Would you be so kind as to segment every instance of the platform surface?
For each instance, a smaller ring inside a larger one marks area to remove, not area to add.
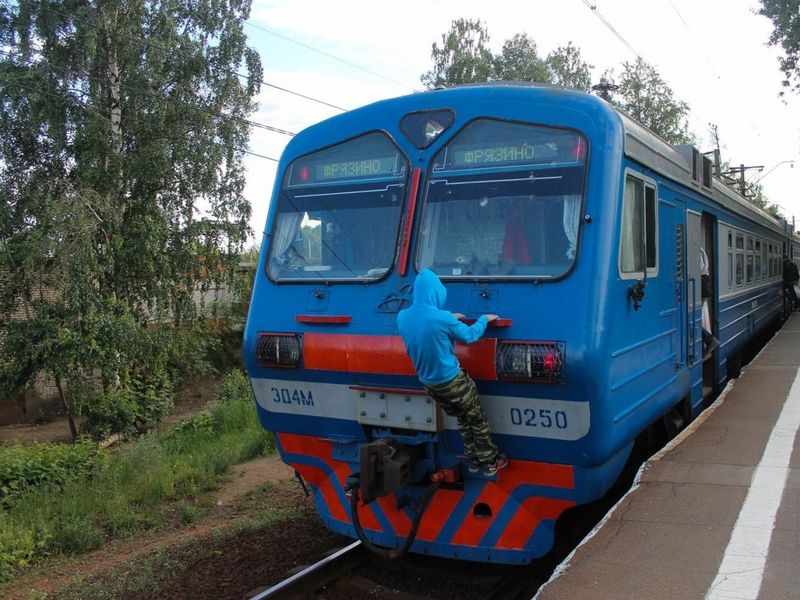
[[[800,357],[800,313],[795,313],[763,350],[726,389],[718,400],[670,445],[641,468],[638,485],[622,499],[601,524],[559,568],[553,578],[536,594],[536,600],[723,599],[800,600],[800,443],[797,432],[800,417]]]

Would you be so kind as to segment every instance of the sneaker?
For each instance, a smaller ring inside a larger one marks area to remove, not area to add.
[[[502,454],[498,454],[495,460],[487,463],[483,463],[481,467],[482,471],[485,476],[492,476],[496,475],[498,471],[504,469],[508,464],[508,457],[504,454],[500,453]]]
[[[469,461],[469,465],[468,469],[470,473],[477,473],[481,470],[482,464],[478,461],[476,459],[472,459]]]

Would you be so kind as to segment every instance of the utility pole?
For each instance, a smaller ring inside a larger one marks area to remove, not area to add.
[[[737,173],[739,174],[739,188],[740,194],[744,197],[746,197],[746,190],[745,171],[753,169],[757,169],[760,171],[764,169],[763,165],[759,166],[746,166],[742,163],[739,167],[735,167],[731,168],[723,174],[725,175]]]
[[[721,177],[721,156],[719,140],[718,125],[709,122],[709,127],[713,137],[714,143],[714,150],[704,153],[704,155],[713,154],[714,162],[714,171],[717,177]]]

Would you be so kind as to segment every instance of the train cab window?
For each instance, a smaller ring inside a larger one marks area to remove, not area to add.
[[[619,266],[622,276],[640,276],[646,266],[648,275],[655,275],[657,270],[657,228],[656,224],[657,212],[656,190],[653,184],[644,181],[629,174],[626,178],[624,191],[622,221],[620,244]]]
[[[436,155],[427,185],[416,259],[418,268],[429,268],[444,278],[552,278],[564,275],[571,267],[577,254],[585,176],[587,148],[586,139],[576,131],[513,122],[478,119],[467,126]]]
[[[404,201],[408,162],[391,140],[383,133],[374,132],[300,158],[288,166],[279,194],[277,210],[271,235],[267,271],[271,279],[278,281],[314,280],[348,280],[367,281],[381,278],[391,267],[395,256]]]

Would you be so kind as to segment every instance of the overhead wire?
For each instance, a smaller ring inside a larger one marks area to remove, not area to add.
[[[248,20],[243,24],[302,47],[351,67],[400,86],[415,92],[415,88],[406,84],[390,78],[357,64],[316,48],[307,44],[298,41],[290,37],[256,24]]]
[[[634,56],[639,57],[639,54],[633,47],[611,24],[597,9],[596,5],[591,3],[590,0],[581,0],[603,24],[611,31],[614,36],[634,54]]]
[[[637,59],[644,59],[611,23],[597,10],[597,6],[589,0],[581,0],[600,20],[612,34],[632,52]],[[693,110],[687,104],[687,109],[689,116],[697,123],[708,123],[709,119],[703,119]],[[679,18],[687,28],[688,32],[688,26],[680,13],[672,2],[672,0],[668,0],[677,14]]]
[[[231,115],[173,98],[169,98],[159,91],[153,89],[147,90],[137,89],[136,91],[152,98],[178,104],[214,116],[218,116],[224,119],[242,122],[258,128],[289,136],[295,136],[294,132],[279,128],[241,117]],[[69,75],[79,75],[91,81],[104,85],[108,82],[96,76],[90,74],[83,70],[72,70],[54,65],[48,61],[40,60],[25,59],[7,51],[0,49],[0,55],[4,55],[14,61],[22,63],[32,67],[37,66],[44,66],[52,73],[57,71]],[[125,85],[121,84],[120,89],[128,89]],[[38,47],[36,51],[42,51]]]
[[[349,109],[341,107],[309,95],[294,91],[265,81],[262,74],[258,78],[260,84],[316,103],[330,107],[343,112]],[[120,35],[134,42],[144,46],[149,44],[166,51],[171,49],[151,38],[146,39],[122,32]],[[61,17],[65,19],[75,18],[75,15],[68,15],[45,5],[44,10]],[[244,80],[250,80],[250,75],[240,73],[232,69],[225,68],[223,71],[236,76]],[[84,20],[82,23],[86,26],[98,31],[98,26]]]
[[[110,115],[110,110],[88,103],[82,102],[72,96],[56,94],[50,91],[39,89],[20,83],[16,83],[17,86],[28,91],[47,96],[62,101],[69,101],[90,112],[106,117]],[[274,162],[278,162],[278,159],[256,153],[248,149],[234,146],[234,150],[259,157]],[[66,91],[86,96],[90,92],[73,88],[66,88]],[[134,117],[128,116],[127,120],[140,125],[144,124],[142,121]],[[160,138],[163,139],[172,139],[170,138]],[[217,145],[222,146],[222,144]]]
[[[673,1],[674,0],[667,0],[686,30],[695,45],[699,47],[707,63],[711,70],[718,79],[722,79],[714,66],[704,47],[700,44],[683,16]]]

